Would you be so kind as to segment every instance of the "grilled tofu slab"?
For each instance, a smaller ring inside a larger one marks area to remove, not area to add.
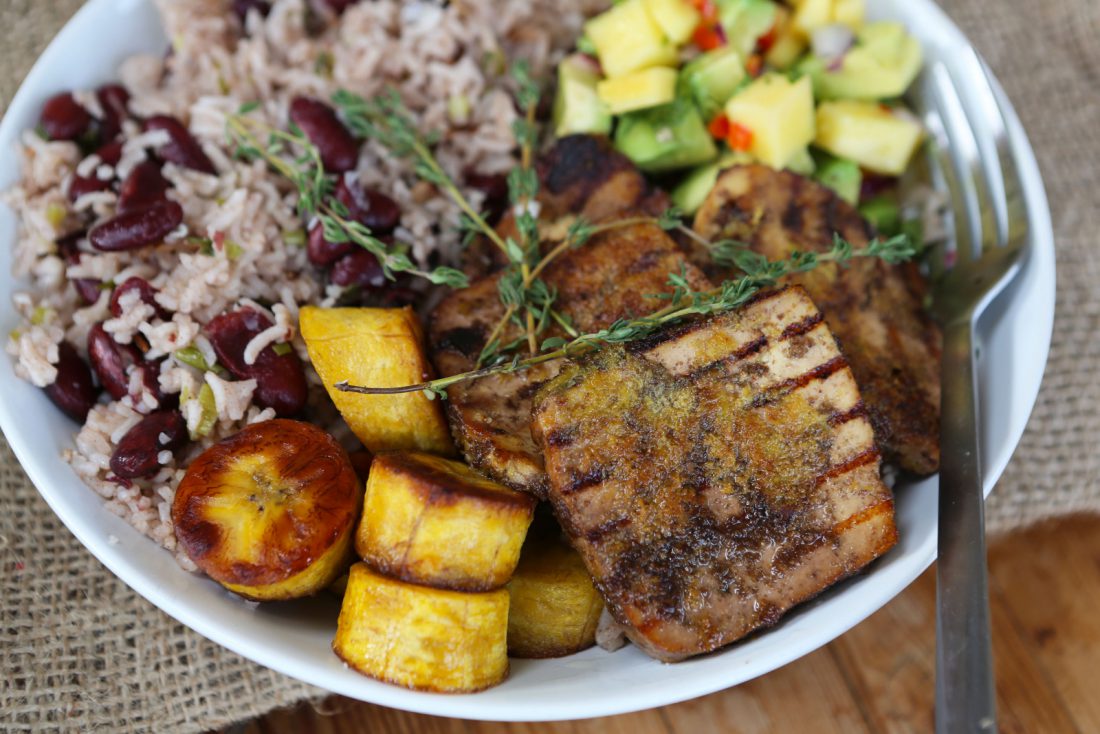
[[[914,263],[892,266],[875,259],[859,259],[843,269],[831,264],[790,278],[787,282],[802,285],[822,312],[850,365],[866,403],[870,419],[887,459],[918,475],[935,473],[939,464],[939,427],[941,334],[923,308],[926,286]],[[857,211],[825,187],[795,174],[758,165],[733,167],[723,174],[695,218],[694,229],[712,241],[727,238],[743,241],[773,261],[790,256],[791,250],[828,251],[837,232],[857,247],[865,245],[874,234]],[[697,261],[716,282],[732,275],[715,269],[705,254],[699,253]]]
[[[629,348],[609,348],[563,368],[535,397],[532,434],[544,453],[550,500],[560,523],[581,555],[614,618],[624,625],[631,640],[654,658],[670,662],[720,648],[759,628],[774,624],[787,610],[868,564],[896,543],[892,493],[880,480],[880,457],[855,379],[821,315],[803,288],[791,287],[762,296],[738,311],[687,324]]]
[[[683,270],[692,286],[701,290],[710,286],[700,271],[686,261],[686,257],[664,231],[652,224],[637,224],[608,230],[595,236],[583,246],[562,255],[544,270],[543,279],[558,292],[558,310],[570,315],[576,328],[584,332],[605,328],[618,319],[647,313],[659,307],[652,295],[671,292],[667,277]],[[547,484],[541,453],[530,436],[531,400],[537,389],[560,371],[561,361],[553,361],[523,372],[493,376],[452,386],[448,392],[447,408],[452,432],[468,463],[507,486],[545,497]],[[474,282],[470,287],[450,293],[434,311],[429,330],[429,345],[439,375],[447,376],[474,369],[481,350],[505,311],[498,297],[499,275],[491,275]],[[520,335],[519,328],[509,324],[501,343],[507,343]],[[543,338],[562,333],[551,330]]]
[[[645,214],[656,218],[669,207],[669,198],[662,190],[652,185],[628,158],[614,150],[609,141],[603,136],[573,135],[561,139],[538,160],[536,168],[540,179],[539,206],[540,229],[544,232],[564,232],[570,222],[579,217],[591,223],[607,222],[631,214]],[[470,275],[483,275],[507,264],[502,254],[482,241],[468,253],[466,268]],[[517,236],[514,213],[509,210],[502,219],[497,228],[502,236]],[[552,237],[543,242],[544,248],[557,244]]]

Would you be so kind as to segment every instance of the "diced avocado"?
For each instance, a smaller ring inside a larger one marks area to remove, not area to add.
[[[850,159],[867,169],[879,173],[896,176],[903,173],[923,136],[923,129],[915,118],[875,103],[845,100],[821,103],[817,112],[817,134],[814,142],[820,148],[836,156]]]
[[[791,171],[800,175],[809,176],[815,173],[816,167],[816,163],[807,146],[796,152],[786,164],[786,168]]]
[[[747,154],[735,151],[722,154],[718,161],[701,166],[689,172],[671,192],[670,197],[674,205],[688,214],[694,214],[704,202],[714,186],[721,171],[726,168],[736,165],[751,163],[753,159]]]
[[[599,98],[614,115],[660,106],[671,102],[676,96],[677,74],[675,70],[665,67],[654,67],[636,71],[629,74],[597,82],[596,89]]]
[[[780,74],[767,74],[757,79],[733,97],[726,105],[726,113],[731,123],[736,123],[752,132],[752,141],[749,152],[760,161],[776,169],[782,169],[814,139],[815,131],[814,106],[810,80],[804,77],[794,82]]]
[[[710,163],[693,170],[670,192],[671,202],[679,209],[687,214],[694,214],[702,205],[713,188],[717,180],[721,167],[719,163]]]
[[[840,69],[829,71],[824,60],[814,56],[807,57],[799,66],[799,70],[811,76],[817,96],[823,99],[844,99],[877,100],[899,97],[906,91],[921,69],[923,57],[919,42],[907,34],[901,24],[890,22],[868,23],[858,35],[856,45],[844,55]]]
[[[773,43],[765,53],[765,60],[773,68],[783,71],[792,68],[807,47],[807,40],[793,25],[791,11],[785,7],[780,7],[777,13],[775,27],[776,31]]]
[[[726,46],[705,53],[688,63],[681,72],[681,82],[690,93],[706,120],[710,120],[720,112],[725,104],[739,88],[746,75],[741,55],[736,49]]]
[[[600,77],[584,57],[575,55],[563,59],[558,68],[558,85],[553,112],[553,118],[555,134],[559,137],[577,133],[607,134],[611,131],[612,120],[611,113],[597,94],[596,87]]]
[[[834,191],[846,201],[854,205],[858,203],[862,184],[862,173],[858,165],[853,161],[846,159],[828,156],[820,162],[814,175],[816,180]]]
[[[859,207],[860,214],[882,235],[891,236],[898,234],[901,230],[901,215],[899,205],[893,196],[883,195],[869,200]]]
[[[697,9],[686,0],[645,0],[646,6],[651,16],[669,40],[675,44],[684,44],[690,39],[701,20],[701,15]]]
[[[620,118],[615,134],[615,147],[645,172],[661,172],[691,167],[711,161],[717,156],[718,150],[698,111],[689,100],[681,98],[667,105],[625,115]]]
[[[729,45],[747,58],[755,49],[758,39],[768,33],[775,26],[778,6],[770,0],[718,0],[719,20],[725,31]]]
[[[677,52],[675,46],[670,43],[647,9],[644,0],[625,0],[587,22],[584,31],[585,35],[593,44],[605,73],[610,77],[621,76],[644,68],[656,66],[674,66],[677,62]]]

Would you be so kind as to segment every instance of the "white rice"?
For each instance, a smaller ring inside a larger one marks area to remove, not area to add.
[[[295,209],[296,193],[262,163],[234,160],[225,146],[225,118],[249,101],[261,103],[253,117],[285,129],[290,101],[301,94],[326,99],[339,87],[369,97],[392,87],[398,91],[424,131],[442,134],[437,154],[444,168],[459,181],[466,170],[497,174],[514,166],[512,83],[498,66],[503,58],[525,57],[543,75],[575,42],[584,18],[606,5],[606,0],[453,0],[445,6],[419,0],[370,0],[354,5],[316,37],[305,31],[306,0],[276,0],[267,19],[251,13],[244,36],[222,0],[158,0],[172,54],[129,58],[118,69],[135,115],[170,114],[186,123],[220,173],[214,177],[168,164],[162,170],[184,212],[184,224],[161,245],[127,253],[85,251],[80,264],[65,264],[55,241],[70,232],[113,215],[117,198],[113,192],[89,193],[71,206],[66,193],[75,175],[123,178],[166,139],[162,131],[143,133],[134,121],[124,122],[122,159],[112,168],[68,142],[46,142],[29,130],[21,137],[22,182],[3,196],[21,220],[13,271],[30,285],[14,299],[24,321],[6,342],[20,376],[41,387],[56,380],[59,343],[67,339],[84,355],[88,330],[99,322],[121,344],[145,342],[153,360],[193,345],[212,363],[213,351],[201,328],[214,317],[241,304],[267,302],[274,325],[249,343],[245,359],[251,364],[265,347],[285,342],[304,358],[308,356],[296,328],[301,303],[333,304],[341,289],[324,284],[301,247],[287,245],[286,234],[304,229]],[[109,460],[120,438],[156,404],[137,370],[130,374],[133,396],[95,406],[64,456],[115,513],[174,553],[186,568],[194,567],[178,550],[169,517],[170,501],[189,461],[208,446],[248,424],[273,418],[274,412],[252,404],[255,381],[234,381],[197,370],[170,357],[161,364],[160,389],[184,395],[179,409],[192,429],[200,422],[199,389],[208,384],[218,410],[213,432],[175,454],[159,452],[160,470],[150,478],[125,483],[110,476]],[[373,141],[363,146],[356,176],[362,184],[391,196],[403,210],[399,232],[421,265],[456,261],[458,210],[446,197],[415,179],[408,162],[393,159]],[[135,295],[124,297],[121,316],[110,315],[106,289],[94,305],[84,306],[66,279],[85,278],[118,283],[133,275],[147,279],[158,292],[157,303],[172,316],[163,320]],[[315,375],[308,367],[310,418],[346,441],[350,437]],[[240,253],[231,258],[223,247],[206,256],[180,242],[191,234],[234,242]],[[93,113],[101,112],[94,92],[74,89],[75,97]],[[452,99],[463,99],[462,115],[454,115]]]

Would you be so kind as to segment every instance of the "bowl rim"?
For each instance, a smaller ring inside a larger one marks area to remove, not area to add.
[[[511,721],[542,721],[575,719],[618,714],[675,703],[722,690],[786,664],[832,641],[892,599],[933,562],[936,552],[934,538],[913,551],[904,575],[865,588],[860,612],[829,621],[827,631],[792,643],[780,654],[737,668],[725,675],[693,676],[654,676],[661,679],[628,695],[612,695],[561,704],[548,701],[546,706],[483,704],[479,695],[453,696],[422,693],[390,686],[383,689],[326,685],[336,693],[418,713],[473,719]],[[253,661],[297,679],[318,685],[317,677],[266,649],[236,636],[197,611],[189,600],[172,596],[103,538],[93,519],[82,517],[52,486],[45,469],[46,458],[33,439],[17,430],[19,418],[6,389],[0,391],[0,428],[33,484],[54,512],[85,547],[116,576],[165,613],[214,642]],[[994,85],[1008,112],[1010,139],[1022,177],[1032,223],[1033,248],[1024,268],[1034,268],[1043,279],[1042,291],[1045,302],[1036,324],[1039,338],[1029,348],[1047,362],[1053,325],[1055,291],[1054,238],[1050,212],[1038,164],[1022,124],[1000,86]],[[14,96],[0,124],[0,139],[17,140],[20,130],[13,130],[25,109],[46,90],[47,70],[64,57],[64,48],[78,36],[79,28],[115,4],[138,5],[147,0],[88,0],[68,22],[46,48]],[[1038,394],[1040,379],[1025,393],[1014,397],[1026,406],[1024,418],[1010,428],[1008,435],[985,470],[987,497],[1002,474],[1021,437]],[[917,0],[913,4],[939,24],[965,38],[952,21],[930,0]],[[381,695],[364,696],[364,689],[387,691]]]

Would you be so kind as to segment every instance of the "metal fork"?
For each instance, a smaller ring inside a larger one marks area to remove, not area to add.
[[[984,499],[979,442],[975,326],[982,312],[1019,272],[1030,241],[1026,206],[1007,131],[1007,116],[994,89],[989,69],[971,48],[944,63],[935,62],[925,70],[920,88],[931,151],[951,199],[955,249],[941,250],[932,271],[943,271],[934,288],[933,312],[943,329],[941,447],[937,589],[936,729],[939,734],[997,731],[990,630],[983,507]]]

